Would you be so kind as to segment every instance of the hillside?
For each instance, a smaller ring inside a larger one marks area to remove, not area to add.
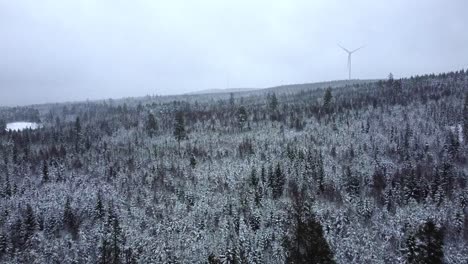
[[[468,72],[458,71],[435,75],[416,76],[399,80],[342,81],[285,86],[235,93],[169,96],[156,96],[64,104],[54,104],[0,109],[0,262],[11,263],[298,263],[306,257],[319,259],[317,263],[400,263],[418,258],[423,264],[429,254],[449,263],[468,263],[468,94]],[[39,122],[39,128],[19,131],[5,131],[6,124],[15,121]]]
[[[333,88],[350,85],[361,84],[373,82],[377,82],[379,80],[338,80],[340,81],[317,82],[313,83],[295,84],[283,85],[265,88],[242,88],[220,89],[211,89],[203,90],[187,93],[185,94],[190,95],[213,94],[241,93],[250,95],[253,94],[259,94],[267,92],[284,93],[295,93],[295,92],[311,90],[320,88],[324,89],[328,87],[333,87]]]
[[[225,89],[209,89],[192,92],[186,93],[188,95],[210,94],[229,93],[237,93],[248,92],[253,91],[258,89],[250,88],[227,88]]]

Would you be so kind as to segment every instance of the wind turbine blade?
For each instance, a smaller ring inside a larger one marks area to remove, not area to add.
[[[362,46],[350,52],[351,53],[353,53],[365,47],[366,46]]]
[[[350,53],[350,51],[339,44],[337,44],[338,46],[348,53]]]

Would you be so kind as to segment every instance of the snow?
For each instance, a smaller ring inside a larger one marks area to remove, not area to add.
[[[463,126],[460,124],[456,125],[458,126],[451,126],[449,127],[452,132],[452,133],[456,133],[458,130],[458,139],[461,143],[462,142],[464,141],[463,134]]]
[[[6,126],[6,130],[9,131],[20,131],[26,129],[34,129],[38,128],[38,124],[33,122],[11,122],[13,123],[8,123]]]

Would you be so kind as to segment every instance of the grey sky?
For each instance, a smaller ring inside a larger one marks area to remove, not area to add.
[[[346,54],[335,44],[339,43],[352,49],[364,44],[365,48],[353,55],[353,78],[384,78],[392,71],[396,77],[425,73],[457,70],[468,67],[468,1],[404,0],[387,1],[371,0],[352,1],[348,0],[299,1],[287,0],[182,1],[130,0],[0,0],[0,105],[13,105],[59,101],[140,96],[148,94],[173,94],[212,88],[226,88],[228,76],[230,87],[267,87],[281,84],[312,82],[347,78]]]

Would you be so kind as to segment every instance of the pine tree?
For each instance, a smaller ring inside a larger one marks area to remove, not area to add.
[[[316,219],[313,214],[304,221],[301,216],[298,218],[292,240],[287,242],[287,248],[288,254],[286,263],[295,264],[322,264],[335,263],[332,252],[326,240],[325,240],[321,224]]]
[[[407,240],[407,263],[412,264],[422,264],[420,263],[429,264],[436,264],[443,263],[444,256],[443,251],[443,232],[438,228],[435,225],[432,221],[428,221],[420,227],[420,229],[414,234],[409,236]]]

